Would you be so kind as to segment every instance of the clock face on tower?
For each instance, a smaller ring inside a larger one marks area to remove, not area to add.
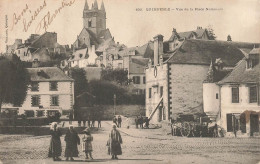
[[[157,77],[157,68],[158,67],[154,66],[154,77]]]

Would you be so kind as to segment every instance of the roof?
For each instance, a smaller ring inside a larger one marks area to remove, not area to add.
[[[190,39],[190,37],[192,34],[196,36],[197,40],[198,39],[202,38],[203,34],[208,30],[200,28],[192,31],[180,32],[175,32],[177,31],[173,32],[173,33],[169,40],[170,41],[174,40],[175,36],[179,39],[183,38]]]
[[[88,59],[89,57],[88,52],[88,48],[83,48],[85,49],[82,49],[75,51],[69,59],[69,61],[75,61],[84,59]]]
[[[223,85],[221,84],[232,83],[239,83],[237,84],[244,83],[259,83],[260,81],[260,65],[259,63],[255,66],[253,68],[247,69],[247,63],[246,58],[243,58],[243,60],[241,60],[232,72],[225,78],[218,83],[218,84]],[[254,52],[253,53],[258,51],[259,56],[260,54],[259,50],[255,49],[250,52]]]
[[[73,79],[66,75],[63,71],[56,67],[39,67],[37,68],[27,68],[29,75],[30,75],[31,81],[39,81],[37,82],[44,81],[74,81]]]
[[[132,57],[131,60],[131,64],[129,66],[129,73],[132,74],[144,74],[145,72],[145,68],[147,65],[149,61],[149,59],[148,58],[136,57]]]
[[[238,61],[240,61],[244,56],[244,55],[236,46],[232,45],[227,42],[211,40],[201,40],[191,39],[189,40],[185,40],[182,44],[176,51],[164,54],[166,55],[164,56],[170,56],[170,57],[167,61],[168,63],[185,64],[193,64],[210,65],[212,59],[214,61],[218,58],[219,58],[223,61],[224,65],[225,66],[229,66],[234,67]]]

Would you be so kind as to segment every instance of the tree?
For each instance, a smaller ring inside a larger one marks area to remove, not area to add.
[[[103,69],[101,73],[101,79],[103,80],[110,81],[114,81],[119,84],[121,85],[126,84],[127,84],[128,80],[127,75],[128,75],[128,71],[123,69]]]
[[[86,91],[87,91],[87,87],[88,83],[86,78],[86,74],[84,70],[85,69],[77,68],[71,68],[69,71],[70,76],[75,80],[74,83],[74,92],[75,97],[76,97]]]
[[[1,107],[3,103],[10,103],[14,105],[15,106],[20,106],[24,101],[26,97],[27,91],[28,86],[30,81],[30,77],[27,71],[20,60],[16,55],[13,55],[11,60],[5,59],[5,58],[0,60],[0,111],[1,113]]]
[[[227,37],[227,41],[232,41],[231,36],[229,34]]]
[[[209,40],[214,40],[218,37],[216,37],[212,26],[210,25],[209,24],[207,28],[206,28],[209,38]]]

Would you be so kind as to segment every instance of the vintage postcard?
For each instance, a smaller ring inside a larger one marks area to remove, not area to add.
[[[260,163],[260,0],[93,0],[0,0],[0,163],[79,163],[83,162],[116,163],[168,163],[206,163],[221,164],[228,163],[255,164]]]

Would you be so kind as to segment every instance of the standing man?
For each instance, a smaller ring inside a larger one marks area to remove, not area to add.
[[[101,122],[102,118],[101,120],[101,114],[98,118],[98,128],[101,128]]]
[[[143,123],[144,121],[142,115],[140,115],[140,121],[139,119],[140,128],[144,129],[143,128]]]
[[[120,115],[118,117],[118,127],[121,128],[122,119]]]
[[[88,115],[88,121],[87,119],[88,125],[88,127],[92,126],[90,124],[90,117]]]
[[[136,116],[135,120],[136,128],[138,128],[139,120],[138,116]]]
[[[92,119],[92,123],[91,127],[95,127],[95,116],[93,116]]]
[[[113,120],[113,122],[118,128],[117,120],[116,116],[114,116],[112,122]]]
[[[69,124],[71,125],[72,124],[73,116],[72,112],[70,112],[69,115]]]
[[[74,160],[73,157],[78,157],[79,152],[78,151],[77,145],[80,145],[80,139],[76,131],[74,130],[72,124],[69,128],[69,129],[66,134],[65,139],[64,139],[66,143],[65,156],[67,161],[68,161],[70,157],[71,162],[72,161]]]
[[[120,133],[116,128],[116,125],[113,125],[113,129],[111,131],[109,135],[109,139],[107,145],[108,143],[109,149],[109,154],[113,156],[112,157],[111,159],[118,159],[117,155],[122,155],[122,148],[121,150],[122,139]]]

